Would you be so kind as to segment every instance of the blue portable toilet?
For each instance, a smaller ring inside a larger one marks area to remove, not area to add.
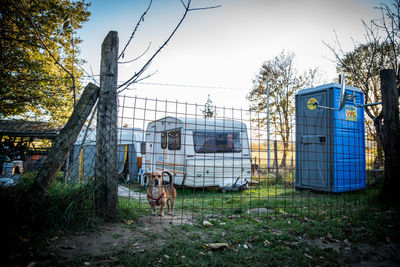
[[[341,85],[333,83],[299,91],[295,96],[296,130],[296,153],[295,184],[296,188],[332,192],[343,192],[364,189],[366,185],[365,135],[364,116],[364,108],[355,106],[364,104],[364,96],[362,91],[357,87],[346,86],[346,94],[354,96],[354,102],[347,99],[343,109],[339,110]]]

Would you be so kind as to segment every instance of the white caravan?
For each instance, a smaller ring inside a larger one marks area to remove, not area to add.
[[[220,187],[224,188],[235,187],[242,187],[251,182],[251,160],[247,129],[245,123],[239,121],[224,119],[184,118],[166,117],[149,123],[146,132],[146,144],[144,172],[159,171],[166,171],[171,173],[174,177],[174,184],[179,186],[196,187]]]

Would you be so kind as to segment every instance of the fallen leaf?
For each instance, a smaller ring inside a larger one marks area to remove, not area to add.
[[[164,255],[164,258],[169,259],[170,257],[168,255]]]
[[[248,240],[248,242],[252,242],[260,238],[259,237],[257,234],[256,236],[255,236]]]
[[[279,209],[279,212],[282,214],[286,215],[287,214],[283,209]]]
[[[284,243],[285,245],[290,247],[291,248],[297,247],[299,244],[299,242],[293,242],[295,241],[291,242],[287,242],[285,241]]]
[[[282,233],[282,231],[275,229],[274,228],[273,232],[275,235],[280,236]]]
[[[353,244],[351,242],[346,239],[343,241],[347,246],[351,246]]]
[[[270,241],[266,240],[263,241],[264,246],[268,246],[272,244]]]
[[[37,264],[34,262],[32,262],[28,264],[27,267],[33,267]]]
[[[203,221],[203,225],[207,227],[210,227],[214,225],[210,222],[208,221]]]
[[[262,223],[263,221],[257,218],[255,218],[251,217],[255,222]]]
[[[331,234],[328,232],[327,235],[327,239],[332,242],[341,242],[338,240],[333,238]]]
[[[203,245],[207,248],[214,249],[228,248],[229,246],[229,244],[225,243],[210,243],[208,244]]]
[[[304,252],[304,256],[309,259],[313,259],[313,257],[305,253]]]
[[[19,236],[19,239],[23,242],[25,243],[30,242],[30,239],[22,237],[23,236]]]
[[[134,221],[132,220],[125,220],[125,223],[129,225],[133,224]]]

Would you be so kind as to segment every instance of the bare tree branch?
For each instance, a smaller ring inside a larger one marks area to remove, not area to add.
[[[128,61],[119,61],[118,64],[127,64],[135,61],[139,59],[147,53],[151,45],[151,41],[148,46],[144,52],[142,54],[135,58]]]
[[[134,37],[136,32],[137,31],[139,27],[141,22],[144,21],[144,18],[146,15],[151,6],[152,2],[152,0],[150,0],[149,4],[147,8],[143,13],[139,19],[130,37],[125,46],[122,50],[119,56],[118,55],[118,59],[123,58],[124,56],[125,51]]]
[[[192,11],[205,10],[217,8],[221,7],[221,5],[217,5],[217,6],[204,7],[200,8],[192,8],[188,9],[188,11]]]
[[[192,9],[190,8],[191,2],[191,0],[188,0],[186,5],[182,0],[181,1],[181,2],[185,10],[180,20],[173,30],[169,36],[164,42],[158,49],[149,59],[138,72],[136,72],[133,76],[123,83],[117,87],[118,89],[122,88],[124,88],[119,91],[119,93],[123,91],[129,86],[134,83],[137,82],[139,77],[145,72],[152,62],[154,58],[158,55],[163,48],[167,45],[174,35],[185,19],[187,15],[190,11],[196,10],[200,10],[200,9],[200,8]],[[217,8],[217,6],[213,7],[207,7],[201,8],[201,9],[202,10],[214,8]]]
[[[87,76],[91,78],[94,83],[99,86],[99,84],[95,78],[93,74],[93,72],[91,68],[92,74],[89,74],[82,66],[78,64],[77,66],[84,71],[84,72]]]
[[[180,0],[182,4],[185,8],[186,10],[187,8],[187,7],[185,3],[184,4],[183,0]]]

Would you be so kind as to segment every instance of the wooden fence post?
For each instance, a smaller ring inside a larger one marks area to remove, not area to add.
[[[385,157],[384,170],[384,183],[382,193],[382,198],[389,203],[400,202],[400,159],[399,155],[400,151],[400,131],[399,108],[398,104],[399,96],[397,86],[397,82],[395,70],[392,69],[380,70],[382,100],[383,128],[384,141],[383,144]]]
[[[65,161],[71,148],[76,140],[85,122],[97,100],[99,93],[99,88],[90,82],[85,88],[82,95],[74,109],[73,113],[66,124],[60,132],[54,142],[48,156],[39,171],[36,177],[33,185],[31,189],[34,197],[38,199],[44,195],[45,189],[56,177]]]
[[[117,218],[118,198],[117,156],[117,91],[118,65],[117,61],[118,57],[118,49],[119,41],[117,31],[110,31],[104,40],[102,45],[100,75],[100,92],[98,106],[96,133],[96,153],[95,176],[96,193],[95,194],[95,204],[97,214],[107,220],[114,220]]]

